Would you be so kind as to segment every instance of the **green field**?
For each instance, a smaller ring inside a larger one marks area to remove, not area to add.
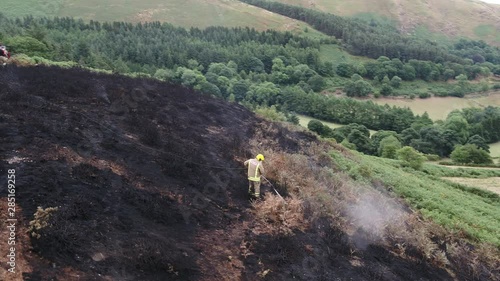
[[[372,61],[374,60],[366,57],[355,56],[351,55],[344,50],[338,45],[321,45],[320,50],[320,59],[324,61],[328,61],[332,62],[335,66],[341,63],[347,63],[355,65],[361,64],[368,61]]]
[[[423,215],[446,227],[452,231],[463,232],[476,241],[488,242],[500,247],[500,237],[498,233],[500,226],[500,197],[492,192],[457,184],[439,178],[459,173],[463,177],[470,177],[474,174],[493,173],[483,170],[454,170],[444,167],[439,167],[432,164],[423,164],[425,173],[408,168],[402,168],[399,161],[370,156],[360,155],[355,159],[345,158],[338,152],[332,152],[331,154],[336,164],[341,170],[348,171],[351,176],[360,181],[369,183],[375,181],[383,182],[386,186],[390,186],[394,192],[406,199],[409,204],[420,211]]]

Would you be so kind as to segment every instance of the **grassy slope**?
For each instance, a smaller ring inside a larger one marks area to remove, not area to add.
[[[421,1],[403,0],[313,0],[276,0],[279,2],[298,5],[344,16],[360,16],[365,18],[370,17],[376,18],[385,17],[397,21],[402,29],[409,32],[422,25],[434,32],[440,32],[452,36],[460,35],[484,40],[488,42],[500,45],[500,29],[497,24],[500,13],[500,5],[495,5],[487,4],[478,0],[454,0],[452,6],[448,0]]]
[[[8,16],[24,16],[30,14],[38,16],[70,16],[86,20],[111,21],[127,21],[131,22],[150,21],[162,21],[186,27],[196,26],[194,27],[223,26],[229,27],[238,26],[250,26],[260,30],[272,29],[303,32],[307,24],[248,5],[235,0],[172,0],[168,1],[152,0],[133,1],[121,0],[100,1],[96,0],[50,0],[44,1],[28,0],[24,1],[6,0],[3,11]],[[315,33],[313,28],[309,27],[310,33]]]
[[[489,192],[454,184],[439,178],[438,174],[455,173],[447,168],[426,164],[424,168],[425,173],[416,171],[408,168],[401,169],[398,161],[369,156],[362,156],[353,160],[341,156],[336,151],[331,154],[342,170],[350,171],[350,175],[358,179],[371,181],[376,180],[383,182],[387,187],[392,187],[393,191],[402,196],[415,208],[419,209],[424,215],[443,225],[452,231],[461,232],[477,240],[494,244],[500,247],[500,238],[497,234],[500,227],[500,201],[499,197]]]
[[[45,1],[31,0],[25,0],[21,1],[17,0],[2,0],[2,8],[1,12],[5,15],[11,17],[21,17],[26,15],[43,16],[56,16],[60,10],[64,0],[49,0]]]

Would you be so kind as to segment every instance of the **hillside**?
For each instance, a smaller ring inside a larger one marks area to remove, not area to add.
[[[240,2],[236,0],[218,0],[160,1],[156,0],[138,1],[131,1],[115,0],[111,1],[53,0],[40,2],[32,0],[24,1],[7,0],[2,12],[9,16],[24,16],[30,14],[38,16],[70,16],[88,20],[142,22],[147,21],[158,21],[167,22],[186,27],[231,26],[248,26],[263,30],[268,29],[301,31],[307,25],[290,19]],[[496,45],[500,45],[500,5],[488,4],[478,0],[455,0],[451,6],[449,1],[441,0],[426,1],[396,0],[358,0],[354,1],[334,0],[316,0],[312,1],[298,0],[278,0],[277,2],[298,5],[344,16],[354,16],[368,19],[387,20],[395,22],[400,29],[408,33],[417,32],[420,36],[430,37],[429,31],[446,34],[451,37],[464,36],[476,39],[481,39]]]
[[[277,0],[275,1],[319,10],[343,16],[354,16],[369,19],[379,19],[384,18],[396,22],[400,30],[409,33],[418,32],[425,32],[421,35],[429,36],[425,29],[439,33],[443,33],[451,37],[464,36],[476,39],[481,39],[496,45],[500,45],[500,5],[489,4],[478,0],[454,0],[452,4],[445,0],[418,1],[406,0],[357,0],[353,1],[335,0],[315,0],[311,1],[299,0]]]
[[[243,107],[196,93],[183,87],[157,81],[91,73],[80,69],[63,70],[44,66],[25,68],[9,66],[1,68],[0,101],[1,172],[5,175],[15,169],[16,180],[17,256],[17,273],[0,272],[1,280],[358,280],[498,280],[498,257],[482,243],[473,248],[461,234],[455,235],[427,221],[390,193],[381,180],[364,183],[351,180],[347,172],[368,175],[363,167],[354,166],[360,159],[342,147],[319,142],[312,134],[259,119]],[[242,162],[258,152],[266,154],[267,176],[285,198],[274,196],[269,184],[264,185],[265,200],[250,204],[246,196],[247,183]],[[488,214],[498,202],[495,198],[479,193],[470,200],[481,200],[482,214]],[[391,186],[399,180],[389,164],[377,173],[394,173],[385,178]],[[7,198],[4,194],[0,209],[3,222],[7,215]],[[453,196],[466,196],[467,192],[456,189]],[[2,226],[1,235],[7,237],[7,228]],[[440,184],[439,189],[446,193],[446,185]],[[0,261],[6,265],[5,255],[1,254]],[[486,235],[487,227],[479,233]],[[351,170],[346,170],[346,160]]]
[[[192,27],[227,26],[225,27],[246,26],[253,27],[259,30],[273,29],[285,31],[294,31],[301,32],[307,25],[298,21],[257,8],[240,2],[236,0],[212,0],[208,1],[200,0],[192,0],[186,1],[182,0],[168,1],[151,0],[141,1],[131,1],[117,0],[109,1],[53,0],[41,2],[33,0],[23,1],[7,0],[2,13],[10,17],[31,15],[40,16],[52,16],[81,18],[87,21],[92,20],[114,22],[112,21],[141,22],[161,21],[185,27]]]

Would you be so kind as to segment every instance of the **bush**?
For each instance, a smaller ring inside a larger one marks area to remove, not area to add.
[[[41,236],[38,232],[49,225],[49,221],[51,216],[53,215],[51,214],[55,212],[59,209],[56,207],[51,207],[44,209],[40,207],[38,207],[33,220],[29,222],[29,227],[28,232],[31,236],[37,238],[38,240]]]
[[[495,86],[494,84],[492,88],[496,90],[499,89],[500,89],[500,84],[495,84]]]
[[[425,92],[426,93],[421,93],[419,94],[419,98],[423,99],[430,98],[431,96],[429,93]]]
[[[270,107],[258,107],[255,111],[256,114],[262,117],[271,121],[287,121],[286,115],[283,113],[278,111],[274,105]]]
[[[408,166],[416,170],[420,170],[421,169],[426,158],[423,154],[417,151],[413,148],[408,146],[406,146],[396,151],[398,159],[403,161],[403,165]]]
[[[262,201],[255,201],[251,204],[254,207],[256,220],[259,226],[263,231],[268,232],[274,235],[280,235],[287,236],[292,235],[294,229],[299,229],[303,230],[305,226],[304,210],[302,201],[294,196],[289,197],[285,199],[271,193],[267,193]]]
[[[467,145],[457,146],[450,156],[453,162],[463,164],[492,164],[493,162],[491,156],[484,150],[480,148],[474,144],[465,144]]]
[[[442,158],[438,155],[434,154],[427,154],[424,156],[426,156],[428,161],[438,161]]]

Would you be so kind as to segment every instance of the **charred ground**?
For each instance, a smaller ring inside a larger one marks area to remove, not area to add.
[[[8,66],[0,69],[0,104],[1,172],[15,168],[18,176],[17,191],[20,227],[18,240],[23,244],[19,256],[25,268],[18,268],[24,273],[14,276],[0,275],[5,280],[311,280],[429,280],[484,279],[455,264],[454,273],[429,265],[417,250],[410,259],[398,256],[386,247],[368,242],[359,250],[346,231],[335,227],[325,217],[311,220],[305,231],[294,230],[294,235],[286,236],[265,234],[253,231],[256,224],[246,193],[247,185],[242,161],[253,156],[253,147],[295,154],[317,142],[315,136],[263,121],[242,106],[221,101],[179,86],[146,79],[134,79],[122,76],[98,74],[79,69],[65,70],[47,67],[22,68]],[[59,207],[50,219],[50,225],[38,231],[40,238],[25,236],[37,207]],[[5,213],[5,187],[2,186],[1,212]]]

